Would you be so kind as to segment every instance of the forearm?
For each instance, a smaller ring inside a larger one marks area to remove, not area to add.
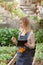
[[[29,40],[29,37],[28,39],[28,43],[27,41],[29,48],[34,48],[35,46],[35,37],[33,33],[32,33]]]
[[[18,41],[16,40],[17,41],[12,43],[15,44],[17,46]]]
[[[35,48],[35,44],[32,44],[28,43],[28,47],[31,49]]]
[[[31,49],[34,49],[35,48],[35,44],[26,43],[25,46],[26,46]]]

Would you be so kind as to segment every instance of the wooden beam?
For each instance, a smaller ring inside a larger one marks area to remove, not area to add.
[[[17,54],[15,54],[15,56],[13,58],[7,65],[14,65],[15,61],[16,63],[16,58]]]

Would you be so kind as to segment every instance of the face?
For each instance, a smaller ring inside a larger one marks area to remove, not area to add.
[[[25,26],[22,20],[20,20],[19,25],[20,23],[20,28],[24,29],[25,27]]]

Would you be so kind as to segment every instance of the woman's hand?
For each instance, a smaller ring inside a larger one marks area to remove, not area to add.
[[[16,39],[17,38],[13,37],[11,39],[14,44],[16,43]]]
[[[29,43],[25,43],[25,46],[28,47],[29,47]]]

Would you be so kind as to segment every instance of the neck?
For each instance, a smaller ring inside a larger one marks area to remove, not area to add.
[[[29,28],[20,28],[20,31],[26,33],[31,31],[31,29]]]
[[[31,31],[31,30],[26,29],[22,29],[21,32],[25,34]]]

